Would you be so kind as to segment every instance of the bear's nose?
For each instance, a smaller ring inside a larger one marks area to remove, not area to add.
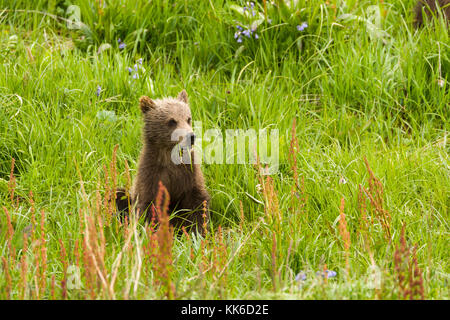
[[[195,141],[195,134],[193,133],[190,134],[190,139],[191,145],[194,145]]]

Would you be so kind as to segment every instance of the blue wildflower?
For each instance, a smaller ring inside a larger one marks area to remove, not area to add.
[[[331,270],[327,270],[325,271],[317,271],[316,275],[319,276],[325,277],[327,278],[331,278],[336,276],[337,274],[337,272]]]
[[[240,36],[237,40],[238,43],[241,43],[242,42],[242,38]]]
[[[255,32],[255,39],[259,39],[258,33],[257,35]]]
[[[139,74],[138,73],[134,73],[136,74],[133,74],[132,78],[134,79],[138,79],[139,78]]]
[[[327,270],[325,271],[318,271],[316,272],[316,276],[326,277],[327,278],[331,278],[336,277],[337,273],[337,272],[331,270]],[[295,280],[296,281],[298,282],[307,280],[307,277],[306,272],[302,271],[296,275]]]
[[[240,36],[241,32],[237,32],[234,34],[234,38],[236,39]]]
[[[97,88],[96,92],[96,96],[99,97],[102,89],[100,85],[98,85]]]
[[[138,71],[138,67],[136,63],[134,66],[134,70],[137,71]]]
[[[128,67],[128,70],[130,74],[132,73],[133,69],[130,67]]]
[[[138,63],[142,65],[143,61],[143,60],[141,57],[139,60],[138,58]]]
[[[245,29],[242,33],[249,38],[251,37],[251,32],[248,28],[246,31]]]
[[[254,6],[254,2],[250,2],[250,6],[253,10]]]
[[[237,25],[236,28],[241,31],[244,29],[241,27],[242,26]]]
[[[119,37],[117,41],[119,45],[119,49],[122,49],[126,47],[126,44],[122,42],[122,41]]]
[[[295,278],[295,281],[299,282],[300,281],[305,281],[307,278],[305,273],[303,272],[301,272],[297,274]]]

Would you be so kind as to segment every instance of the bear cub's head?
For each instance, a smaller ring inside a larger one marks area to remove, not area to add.
[[[146,143],[162,148],[170,148],[180,143],[186,146],[193,146],[195,140],[195,136],[192,129],[192,122],[190,108],[188,102],[188,97],[186,91],[182,90],[176,98],[166,98],[153,100],[146,96],[142,96],[139,101],[144,120],[144,138]]]

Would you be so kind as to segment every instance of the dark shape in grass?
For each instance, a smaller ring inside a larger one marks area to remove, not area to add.
[[[416,28],[420,27],[423,25],[425,18],[423,15],[424,12],[427,15],[429,19],[433,16],[437,16],[437,8],[436,3],[441,10],[444,16],[444,19],[448,22],[450,18],[450,0],[419,0],[415,7],[415,17],[414,24]]]

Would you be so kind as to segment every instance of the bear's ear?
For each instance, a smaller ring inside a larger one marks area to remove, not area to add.
[[[178,95],[177,99],[187,104],[188,102],[188,97],[187,92],[183,89]]]
[[[142,96],[139,100],[141,110],[143,114],[144,114],[150,110],[150,109],[154,109],[156,106],[156,105],[153,100],[146,96]]]

